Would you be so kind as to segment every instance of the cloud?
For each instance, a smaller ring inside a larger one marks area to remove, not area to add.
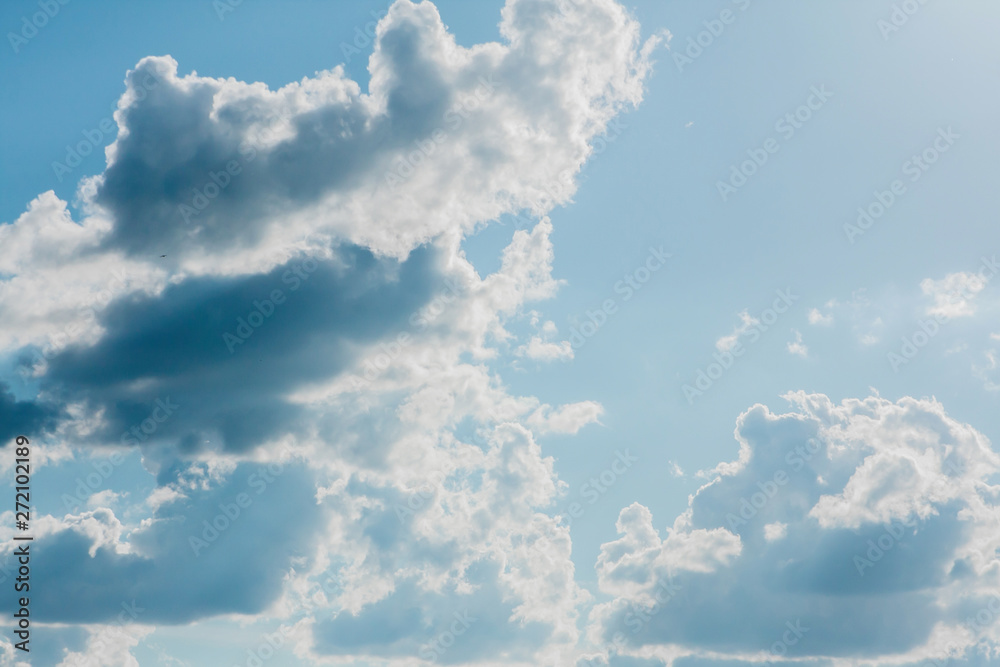
[[[925,279],[919,284],[923,293],[934,301],[926,310],[927,315],[944,317],[948,318],[970,316],[975,313],[975,305],[973,301],[978,294],[986,285],[989,279],[979,274],[968,272],[955,272],[947,275],[939,280]]]
[[[740,337],[744,335],[761,323],[758,319],[749,314],[748,310],[743,310],[739,314],[740,323],[731,334],[719,338],[715,344],[717,349],[721,352],[728,352],[735,346]]]
[[[536,438],[545,433],[573,433],[598,420],[604,408],[593,400],[553,406],[533,396],[513,396],[489,364],[514,340],[507,327],[531,304],[557,293],[548,211],[571,200],[593,143],[615,116],[640,102],[657,38],[641,42],[637,21],[611,0],[510,0],[501,14],[501,42],[462,48],[446,30],[433,4],[398,0],[379,24],[365,92],[339,66],[275,90],[258,83],[186,74],[171,56],[147,56],[128,72],[105,171],[80,183],[78,220],[51,191],[38,196],[15,222],[0,227],[0,356],[21,373],[0,391],[0,423],[13,431],[31,430],[40,462],[61,449],[140,452],[142,496],[95,489],[76,514],[39,517],[34,572],[52,585],[31,599],[38,622],[76,624],[89,632],[62,643],[68,654],[98,653],[95,635],[115,622],[124,604],[143,608],[138,624],[180,624],[235,614],[289,624],[305,657],[320,662],[349,654],[404,665],[451,627],[443,612],[476,616],[464,641],[437,653],[441,662],[498,660],[531,664],[568,664],[577,650],[579,613],[590,595],[575,582],[568,529],[547,515],[564,486]],[[464,236],[505,214],[526,215],[537,223],[513,234],[497,272],[480,278],[460,249]],[[530,358],[567,358],[545,328],[523,351]],[[704,545],[684,537],[670,543],[680,563],[713,546],[714,533]],[[302,592],[332,576],[339,584],[308,605]],[[257,497],[252,476],[279,464],[284,467]],[[107,653],[126,665],[133,640],[121,637]],[[115,510],[94,505],[115,498]]]
[[[719,468],[715,477],[692,496],[688,506],[661,540],[649,510],[638,503],[622,510],[617,527],[623,537],[603,545],[597,566],[601,591],[614,598],[593,608],[589,636],[594,643],[607,645],[618,631],[625,637],[616,653],[666,663],[685,656],[723,665],[728,660],[753,663],[780,655],[806,661],[843,659],[905,664],[948,654],[971,656],[975,645],[1000,646],[1000,623],[967,621],[1000,597],[1000,566],[994,552],[1000,545],[1000,476],[1000,458],[983,435],[948,416],[941,404],[929,399],[904,398],[894,403],[876,396],[834,403],[824,395],[797,392],[786,395],[795,411],[775,415],[759,404],[741,415],[737,422],[740,459]],[[655,598],[656,586],[669,579],[679,591],[666,602]],[[800,636],[785,635],[789,623],[800,628]],[[691,546],[678,552],[671,542]]]
[[[787,524],[779,522],[764,525],[764,534],[765,540],[769,542],[782,539],[787,536]]]
[[[803,344],[802,335],[800,331],[792,329],[792,330],[795,335],[795,340],[787,343],[787,349],[790,354],[797,355],[806,358],[808,355],[808,347]]]
[[[986,390],[991,391],[1000,391],[1000,355],[996,350],[992,349],[984,352],[985,361],[980,365],[974,363],[972,368],[973,372],[983,383]]]
[[[172,486],[183,492],[161,506],[140,525],[126,528],[110,509],[101,508],[61,517],[37,516],[31,572],[52,585],[32,592],[32,617],[43,623],[111,624],[117,621],[145,625],[153,623],[183,623],[220,614],[261,612],[280,595],[284,574],[294,555],[307,563],[321,514],[313,496],[311,475],[300,462],[270,463],[266,466],[240,464],[216,482],[204,483],[204,466],[190,466]],[[233,566],[236,554],[252,554]],[[130,610],[131,617],[122,619],[123,608]]]
[[[74,667],[78,665],[86,665],[94,667],[140,667],[140,663],[135,658],[131,652],[143,639],[154,631],[154,627],[132,624],[115,626],[89,626],[89,633],[86,644],[80,651],[68,651],[63,659],[57,663],[57,667]]]
[[[7,384],[0,382],[0,442],[9,442],[17,436],[26,433],[32,433],[53,429],[60,411],[58,407],[53,405],[39,405],[32,401],[19,401],[10,390]]]
[[[812,325],[829,326],[833,324],[834,320],[832,313],[825,315],[821,313],[818,309],[814,308],[808,312],[808,322]],[[832,302],[827,304],[829,307],[833,307],[836,303]]]
[[[861,345],[868,346],[878,343],[880,339],[880,333],[885,325],[883,317],[888,306],[899,301],[899,297],[891,295],[880,295],[874,298],[869,295],[868,289],[860,288],[852,292],[848,300],[829,299],[824,305],[825,313],[815,307],[809,311],[807,318],[810,325],[828,327],[839,321],[846,321],[851,324],[852,331]]]
[[[622,107],[639,102],[654,40],[639,51],[638,26],[614,3],[596,0],[569,5],[551,0],[513,0],[504,8],[501,32],[507,43],[487,43],[467,49],[457,45],[432,4],[399,0],[379,23],[367,94],[338,67],[273,91],[260,84],[178,74],[178,64],[169,57],[145,57],[127,77],[128,91],[115,115],[123,131],[108,151],[109,168],[93,182],[93,203],[114,215],[117,223],[104,244],[132,255],[161,254],[185,262],[281,240],[282,244],[332,235],[397,257],[447,231],[470,231],[479,222],[524,209],[538,213],[569,200],[573,190],[572,177],[592,151],[589,142]],[[159,82],[143,97],[134,92],[150,78]]]
[[[529,342],[519,347],[514,353],[518,356],[523,356],[531,359],[543,361],[566,360],[571,360],[574,356],[574,351],[568,341],[557,342],[552,342],[544,341],[540,336],[532,336]]]

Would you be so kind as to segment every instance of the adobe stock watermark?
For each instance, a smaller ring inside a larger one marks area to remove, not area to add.
[[[134,598],[131,603],[121,602],[122,611],[118,614],[115,624],[103,626],[86,644],[90,654],[82,656],[70,654],[63,663],[69,667],[99,667],[105,664],[103,657],[107,655],[125,640],[139,639],[137,635],[130,632],[129,628],[146,609],[138,606]]]
[[[243,662],[231,665],[234,667],[260,667],[278,652],[292,638],[293,628],[282,623],[275,632],[262,635],[261,640],[256,646],[247,649],[246,658]],[[315,600],[325,594],[332,594],[338,592],[338,586],[342,586],[340,578],[329,574],[322,583],[314,581],[305,594],[301,604],[291,613],[296,614],[303,613],[307,614],[323,606]]]
[[[876,25],[880,32],[884,41],[888,41],[889,37],[894,33],[899,31],[929,0],[905,0],[898,4],[893,4],[892,11],[887,19],[881,18],[877,20]]]
[[[908,190],[902,179],[894,179],[886,190],[877,190],[873,192],[874,200],[857,209],[858,216],[854,224],[845,223],[843,228],[848,241],[853,245],[856,239],[866,233]],[[960,136],[949,125],[947,128],[939,127],[935,139],[919,154],[915,154],[901,165],[903,175],[908,176],[911,183],[917,182],[938,160],[942,154],[946,153]]]
[[[731,532],[737,532],[738,527],[748,525],[751,520],[777,495],[779,488],[784,486],[791,480],[788,472],[783,468],[774,472],[770,480],[756,482],[759,490],[748,496],[741,497],[737,513],[729,512],[725,517]],[[814,438],[809,438],[804,445],[798,445],[786,453],[785,463],[797,472],[803,468],[822,448],[822,444]]]
[[[111,476],[117,467],[121,466],[126,458],[119,452],[115,452],[106,459],[91,462],[95,472],[90,473],[83,478],[76,477],[77,484],[73,494],[63,493],[61,497],[65,511],[72,512],[83,507],[92,494],[98,491]]]
[[[190,224],[192,216],[196,216],[206,209],[212,200],[216,199],[228,187],[235,177],[242,173],[243,165],[237,160],[231,160],[226,163],[225,168],[218,171],[209,171],[209,181],[204,184],[202,188],[195,188],[190,204],[180,204],[178,209],[186,224]]]
[[[590,478],[580,486],[577,495],[587,501],[588,505],[593,505],[620,479],[638,462],[639,458],[630,454],[630,450],[626,448],[624,451],[616,450],[615,457],[609,465],[597,475]],[[556,516],[556,519],[566,526],[570,526],[574,520],[582,517],[587,509],[579,500],[574,500],[567,505],[565,511]]]
[[[853,558],[853,562],[860,576],[864,576],[865,569],[873,567],[878,562],[899,543],[907,528],[916,528],[916,521],[909,519],[902,519],[897,521],[890,521],[881,535],[875,540],[869,539],[867,543],[868,549],[861,553],[856,553]]]
[[[158,430],[160,424],[165,422],[180,408],[179,404],[173,403],[169,396],[165,399],[156,399],[155,404],[148,417],[139,424],[130,428],[127,432],[123,433],[120,440],[123,445],[134,446],[144,442]]]
[[[450,278],[443,280],[445,286],[430,302],[411,314],[408,319],[409,329],[398,333],[394,339],[387,342],[381,342],[377,345],[379,351],[365,359],[359,366],[364,369],[360,376],[356,375],[351,376],[352,391],[358,391],[370,386],[373,381],[390,368],[395,361],[412,342],[414,332],[423,332],[446,311],[447,307],[464,293],[464,287]]]
[[[973,616],[968,617],[963,625],[976,635],[979,635],[994,623],[1000,615],[1000,595],[993,593],[990,602]]]
[[[773,302],[771,307],[763,310],[759,317],[752,317],[744,310],[742,314],[743,323],[729,338],[729,343],[721,346],[717,343],[719,350],[712,355],[715,361],[710,363],[703,369],[698,369],[693,384],[683,384],[682,391],[689,405],[693,405],[695,398],[702,396],[733,366],[737,358],[741,357],[746,351],[741,339],[747,336],[749,344],[757,342],[763,334],[771,328],[782,314],[786,313],[800,297],[792,294],[790,287],[783,290],[776,290],[777,297]]]
[[[60,11],[62,7],[68,4],[71,0],[38,0],[37,5],[41,11],[33,13],[29,19],[28,15],[22,16],[20,29],[17,34],[11,31],[6,35],[14,53],[18,54],[32,39],[38,35],[40,30],[47,26],[50,20],[54,18]]]
[[[276,288],[270,292],[269,297],[262,300],[256,300],[252,302],[253,307],[246,317],[237,317],[234,332],[224,332],[221,336],[231,355],[235,353],[237,346],[244,344],[267,320],[273,316],[278,306],[283,305],[287,300],[287,296],[282,289]],[[310,278],[310,274],[318,269],[318,263],[311,258],[307,258],[300,263],[285,271],[282,276],[282,283],[290,285],[289,292],[295,292]]]
[[[430,474],[430,478],[418,487],[407,489],[411,494],[408,498],[405,505],[396,502],[395,511],[400,524],[403,524],[423,508],[426,503],[434,498],[439,490],[443,488],[448,475],[442,471],[435,471]]]
[[[104,118],[99,121],[96,127],[82,131],[83,139],[74,145],[66,145],[66,153],[62,162],[53,161],[51,165],[58,182],[62,182],[64,177],[82,164],[83,159],[107,143],[117,132],[117,127],[113,115],[118,103],[117,99],[112,108],[112,115]],[[140,82],[141,86],[135,89],[135,101],[142,101],[159,82],[151,72]]]
[[[749,158],[736,165],[732,165],[728,181],[719,180],[716,183],[716,187],[723,202],[725,202],[749,181],[770,158],[780,150],[781,145],[778,139],[770,136],[762,142],[761,147],[747,149],[746,153]],[[780,135],[782,140],[787,141],[812,118],[814,113],[821,109],[834,94],[827,90],[824,83],[817,87],[813,85],[810,89],[810,94],[802,105],[778,118],[774,125],[774,130]]]
[[[492,73],[486,77],[482,76],[478,77],[479,84],[472,94],[464,96],[444,114],[443,121],[448,127],[437,127],[430,134],[429,138],[415,140],[411,151],[397,158],[394,168],[386,171],[384,175],[386,184],[392,192],[401,184],[411,177],[425,160],[431,157],[448,139],[450,133],[457,131],[470,116],[471,112],[477,109],[492,96],[498,85]]]
[[[85,505],[90,496],[102,488],[117,468],[125,462],[125,457],[120,451],[115,451],[105,460],[92,461],[94,471],[83,478],[77,477],[74,494],[63,493],[61,499],[67,511],[72,511]],[[169,396],[164,399],[157,398],[148,417],[124,432],[120,438],[121,445],[136,446],[150,438],[181,406],[173,402]]]
[[[195,187],[188,204],[178,204],[178,211],[186,224],[190,224],[193,216],[198,216],[233,183],[234,179],[242,173],[245,166],[254,160],[258,154],[258,150],[264,143],[272,141],[277,131],[275,125],[289,121],[289,116],[278,115],[271,118],[263,129],[255,132],[240,143],[236,148],[240,158],[227,161],[225,165],[219,165],[218,171],[210,170],[201,188]]]
[[[769,649],[768,653],[775,658],[782,659],[786,654],[789,647],[797,644],[811,628],[803,627],[800,619],[796,619],[794,624],[790,621],[786,621],[785,626],[787,629],[782,635],[781,639],[773,643]],[[774,660],[769,659],[762,664],[768,667],[775,664]],[[779,664],[784,664],[784,661],[780,661]]]
[[[649,246],[645,261],[614,284],[613,289],[616,294],[622,295],[622,303],[627,302],[650,281],[653,275],[666,265],[666,260],[674,256],[664,251],[663,246],[656,248]],[[586,311],[587,321],[577,326],[571,327],[568,341],[574,350],[580,349],[586,344],[587,340],[593,337],[608,321],[609,317],[618,312],[619,305],[615,298],[609,298],[604,300],[599,308]]]
[[[282,625],[275,632],[262,635],[261,642],[254,648],[247,649],[247,657],[245,661],[239,664],[234,664],[233,667],[260,667],[278,652],[292,636],[292,628]]]
[[[623,129],[629,126],[618,117],[616,117],[608,123],[603,132],[595,136],[591,145],[592,150],[591,157],[599,155],[606,151],[610,145],[616,141],[623,133]]]
[[[244,490],[234,497],[232,502],[219,503],[219,512],[211,520],[203,519],[200,537],[193,534],[189,536],[189,545],[196,557],[218,540],[223,533],[235,523],[254,502],[254,497]],[[263,494],[266,490],[284,471],[284,466],[279,462],[273,462],[261,467],[256,471],[247,476],[246,483],[248,488],[254,490],[256,496]]]
[[[968,617],[960,626],[968,629],[976,640],[1000,617],[1000,595],[991,592],[989,602],[972,616]],[[927,658],[923,664],[926,667],[945,667],[951,660],[948,656],[954,653],[961,654],[968,648],[968,644],[949,641],[944,648],[945,657],[935,658]]]
[[[35,372],[35,366],[43,365],[62,351],[73,340],[83,333],[84,329],[92,324],[96,318],[98,312],[111,302],[117,290],[127,287],[128,281],[128,274],[124,271],[112,271],[113,279],[89,302],[79,308],[78,315],[82,320],[66,327],[52,335],[41,348],[33,348],[30,352],[31,356],[23,358],[20,362],[18,368],[18,374],[25,380]]]
[[[327,575],[322,582],[317,581],[313,581],[303,596],[303,599],[296,612],[308,613],[320,607],[324,606],[324,600],[326,595],[336,595],[344,589],[344,582],[339,571],[335,574]]]
[[[683,587],[675,582],[672,576],[668,575],[666,579],[658,578],[652,593],[652,602],[643,606],[635,601],[620,599],[619,607],[623,606],[629,609],[623,618],[623,622],[631,631],[633,635],[640,633],[649,623],[652,619],[662,611],[673,598],[677,596]],[[598,657],[580,660],[575,664],[581,667],[603,667],[607,665],[607,659],[616,656],[628,657],[626,635],[623,631],[616,631],[608,643],[603,646]]]
[[[951,319],[946,313],[938,311],[932,314],[927,320],[918,319],[919,328],[909,335],[902,338],[902,343],[898,351],[891,351],[887,353],[887,360],[894,373],[898,373],[901,367],[910,363],[931,341]],[[982,257],[980,268],[975,274],[978,278],[981,286],[987,285],[1000,270],[995,254],[990,258]],[[970,285],[967,284],[945,296],[946,301],[950,304],[957,304],[962,303],[974,296],[979,290],[973,291]]]
[[[638,605],[634,601],[629,603],[630,610],[625,616],[623,620],[626,626],[630,627],[632,634],[637,634],[675,597],[679,594],[682,586],[674,582],[671,576],[666,579],[659,579],[653,595],[653,602],[647,606]]]
[[[693,37],[688,36],[687,45],[683,52],[672,52],[672,58],[679,72],[683,72],[685,67],[694,63],[725,31],[728,26],[735,23],[738,15],[729,9],[723,9],[715,19],[703,21],[705,29]],[[740,11],[745,11],[751,4],[752,0],[732,0],[733,4],[737,5]]]
[[[224,21],[227,14],[234,12],[236,8],[242,4],[244,0],[213,0],[212,6],[220,22]]]
[[[445,654],[468,629],[476,622],[477,618],[470,616],[469,611],[465,610],[461,613],[455,611],[452,615],[454,619],[447,629],[438,634],[435,638],[420,648],[419,655],[423,660],[435,661]]]
[[[387,15],[389,6],[393,3],[391,1],[385,8],[379,11],[372,10],[368,13],[373,19],[362,26],[355,26],[353,33],[353,41],[349,44],[343,41],[339,45],[345,64],[349,64],[355,56],[362,55],[363,49],[367,49],[375,40],[378,22]]]
[[[630,126],[622,121],[620,116],[617,116],[608,122],[601,133],[595,135],[590,141],[590,158],[596,157],[606,151],[623,133]],[[542,138],[542,133],[536,131],[530,127],[522,127],[519,133],[529,138],[533,139]],[[586,179],[585,175],[581,174],[578,177],[582,183]],[[550,196],[553,193],[549,191]]]

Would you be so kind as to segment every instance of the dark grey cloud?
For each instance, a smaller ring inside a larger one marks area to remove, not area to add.
[[[408,317],[440,287],[436,253],[428,247],[416,250],[404,261],[376,258],[366,249],[350,246],[337,249],[332,260],[293,259],[265,274],[234,277],[197,277],[168,287],[160,295],[133,294],[112,303],[99,317],[106,334],[93,345],[71,347],[52,357],[41,383],[45,395],[60,404],[82,402],[91,414],[103,409],[107,425],[92,439],[127,444],[172,441],[191,451],[210,441],[233,451],[246,450],[280,433],[294,432],[304,425],[305,409],[288,401],[287,395],[296,388],[330,379],[354,360],[351,346],[367,344],[406,326]],[[54,404],[8,403],[0,408],[22,416],[16,424],[26,427],[54,414]],[[156,411],[155,433],[143,432],[141,425]],[[156,408],[169,402],[171,415]],[[270,301],[279,290],[281,304]]]
[[[10,389],[9,385],[0,380],[0,444],[5,445],[10,442],[19,435],[25,435],[30,437],[36,434],[49,431],[55,426],[60,411],[57,406],[39,404],[34,401],[21,401],[17,399]]]

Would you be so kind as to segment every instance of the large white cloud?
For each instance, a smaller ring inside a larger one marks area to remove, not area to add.
[[[42,193],[16,222],[0,227],[0,355],[22,371],[0,387],[0,420],[9,430],[35,433],[40,462],[71,447],[82,461],[124,448],[139,449],[152,492],[125,496],[97,486],[73,513],[40,517],[38,574],[57,584],[36,600],[37,622],[84,626],[90,637],[65,640],[66,658],[112,654],[125,663],[141,632],[103,647],[104,630],[133,598],[143,610],[137,624],[186,623],[216,616],[266,619],[290,628],[302,657],[315,662],[350,662],[365,656],[406,665],[421,651],[444,663],[571,664],[578,649],[578,616],[589,595],[574,580],[568,529],[548,513],[563,488],[536,438],[548,432],[572,433],[600,418],[602,407],[587,399],[561,406],[510,393],[488,362],[520,345],[507,324],[528,315],[527,304],[555,295],[548,211],[570,200],[592,143],[615,115],[640,101],[656,39],[640,42],[638,24],[613,0],[511,0],[502,12],[502,42],[461,48],[445,29],[432,3],[399,0],[379,24],[366,93],[337,67],[281,88],[185,74],[170,56],[143,58],[128,75],[117,113],[118,139],[106,149],[107,169],[80,184],[80,220],[53,193]],[[496,273],[479,277],[460,249],[463,236],[507,213],[527,213],[538,223],[513,235]],[[285,471],[214,540],[208,528],[245,492],[252,471],[280,463]],[[453,647],[440,642],[456,615],[476,619]],[[304,598],[332,576],[338,586]],[[120,510],[99,506],[114,497]]]
[[[624,537],[604,545],[598,564],[601,589],[616,599],[594,607],[590,638],[610,649],[611,664],[634,664],[619,656],[630,655],[658,664],[695,658],[718,664],[769,661],[784,657],[837,664],[904,664],[942,657],[974,659],[982,649],[997,654],[1000,641],[1000,519],[1000,458],[980,432],[949,417],[941,404],[931,399],[904,398],[894,403],[878,396],[835,403],[823,395],[796,392],[786,395],[795,411],[776,415],[758,404],[740,416],[736,429],[740,458],[716,467],[712,480],[691,497],[689,507],[661,540],[649,510],[637,504],[623,510],[617,527]]]

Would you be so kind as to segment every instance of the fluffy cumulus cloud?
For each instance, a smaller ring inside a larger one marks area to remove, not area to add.
[[[578,615],[590,596],[574,582],[568,528],[550,515],[563,486],[536,440],[545,433],[575,433],[603,413],[593,400],[557,406],[510,392],[488,363],[503,349],[534,360],[569,359],[573,352],[551,341],[552,325],[519,342],[507,323],[532,315],[528,305],[556,294],[548,210],[571,201],[579,171],[612,118],[640,102],[656,38],[641,42],[638,23],[613,0],[509,0],[501,13],[501,42],[459,47],[430,2],[397,1],[378,25],[367,92],[336,67],[273,91],[263,84],[198,76],[169,56],[147,56],[128,72],[104,172],[80,182],[78,214],[50,192],[39,195],[19,218],[0,227],[0,361],[14,371],[0,386],[0,437],[32,432],[40,461],[104,460],[137,451],[152,488],[127,495],[94,485],[68,512],[39,517],[33,574],[50,583],[32,599],[39,628],[78,628],[60,640],[66,665],[86,658],[127,665],[145,630],[115,631],[233,615],[272,621],[294,636],[299,657],[320,664],[369,659],[401,664],[423,661],[570,665],[579,640]],[[513,235],[497,272],[480,277],[461,251],[463,237],[504,214],[530,216],[536,224]]]
[[[930,659],[967,661],[956,664],[993,664],[1000,653],[1000,459],[981,432],[953,419],[936,400],[905,398],[894,403],[877,396],[835,403],[825,396],[798,392],[786,395],[794,410],[779,415],[758,404],[740,416],[735,434],[740,447],[737,460],[717,466],[710,481],[691,497],[688,509],[661,534],[650,511],[637,503],[623,510],[617,525],[621,538],[603,545],[597,565],[601,590],[614,598],[593,607],[590,638],[604,649],[594,664],[631,665],[750,664],[791,659],[804,664],[914,664]]]
[[[509,390],[493,361],[506,354],[512,365],[573,360],[573,351],[535,308],[558,292],[549,210],[572,200],[579,171],[613,118],[640,102],[657,38],[642,40],[637,22],[614,0],[508,0],[500,19],[501,42],[458,46],[430,2],[396,1],[378,25],[366,91],[335,67],[273,91],[264,84],[199,76],[169,56],[147,56],[127,73],[105,170],[79,183],[77,211],[47,191],[0,232],[0,439],[32,433],[36,466],[81,466],[89,472],[61,513],[49,506],[36,519],[33,615],[50,664],[137,664],[136,651],[154,627],[221,619],[267,626],[306,664],[724,665],[794,658],[807,664],[914,663],[926,656],[995,661],[1000,617],[1000,459],[980,432],[953,419],[934,400],[866,398],[836,404],[822,395],[789,394],[794,410],[780,416],[756,405],[737,421],[738,458],[713,469],[682,515],[667,523],[637,502],[623,509],[596,562],[597,591],[586,591],[577,581],[568,526],[554,515],[565,489],[540,439],[600,422],[604,407],[588,399],[560,405]],[[506,214],[533,221],[512,234],[495,272],[480,276],[462,251],[463,239]],[[934,299],[961,286],[970,299],[983,285],[951,276],[924,289]],[[716,342],[728,351],[757,321],[743,311],[734,332]],[[808,316],[811,324],[832,324],[833,302]],[[11,545],[9,512],[0,523],[0,544]],[[996,376],[991,356],[980,367],[985,381]],[[788,352],[807,355],[799,332]],[[16,653],[4,637],[0,660]],[[663,473],[685,476],[669,461]]]

